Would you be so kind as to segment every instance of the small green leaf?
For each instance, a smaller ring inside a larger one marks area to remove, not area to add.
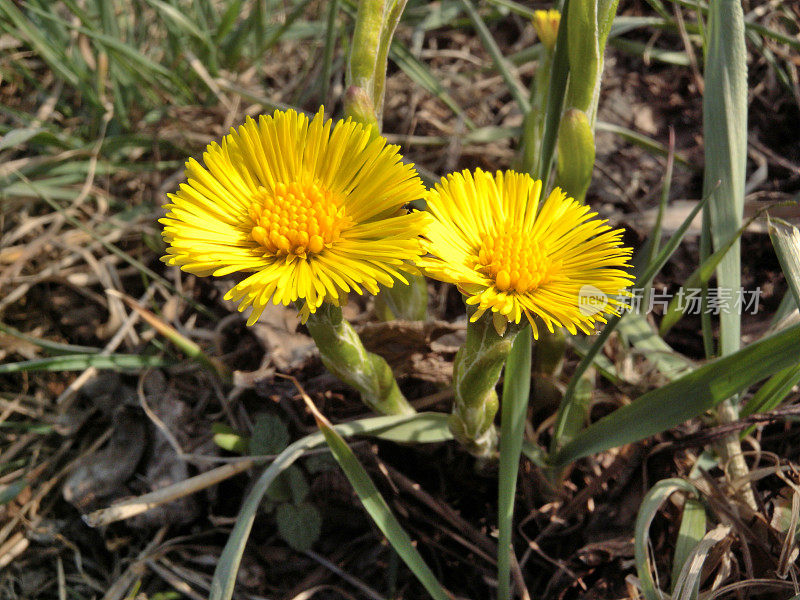
[[[252,455],[276,455],[283,451],[288,445],[290,440],[287,426],[277,415],[270,413],[265,413],[257,417],[253,430],[249,446],[249,453]]]
[[[15,499],[29,484],[26,478],[23,477],[0,489],[0,506],[7,504]]]
[[[292,502],[296,505],[301,504],[306,498],[309,492],[309,485],[302,471],[296,466],[294,465],[286,471],[285,476],[288,482]]]
[[[301,552],[309,550],[319,538],[321,531],[322,520],[318,509],[312,504],[305,502],[298,505],[286,503],[279,506],[276,512],[276,519],[280,536],[285,541],[294,549]]]
[[[265,498],[270,501],[270,505],[264,508],[270,513],[275,503],[286,503],[291,501],[291,493],[288,480],[286,473],[295,466],[291,466],[287,470],[276,477],[266,492]]]
[[[329,454],[316,454],[308,457],[305,461],[305,467],[307,472],[312,475],[317,474],[336,469],[338,465],[333,457]]]
[[[214,423],[211,428],[212,430],[214,443],[219,447],[227,451],[239,454],[247,454],[249,447],[249,439],[233,429],[232,427],[222,423]]]
[[[310,488],[308,483],[301,469],[294,464],[279,475],[267,491],[267,497],[272,501],[281,503],[288,502],[298,505],[304,501],[308,495]]]

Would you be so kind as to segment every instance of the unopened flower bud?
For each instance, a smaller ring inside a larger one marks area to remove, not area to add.
[[[532,19],[533,26],[541,42],[549,51],[553,51],[556,41],[561,17],[560,12],[554,9],[548,10],[536,10]]]

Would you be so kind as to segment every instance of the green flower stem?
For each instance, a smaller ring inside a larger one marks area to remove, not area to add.
[[[558,157],[556,182],[568,195],[583,203],[590,183],[595,159],[595,149],[594,132],[587,116],[583,111],[575,108],[567,109],[561,119],[558,138]]]
[[[373,99],[376,109],[376,117],[378,122],[382,123],[382,118],[384,99],[386,74],[389,50],[391,46],[391,42],[408,0],[393,0],[387,10],[379,45],[376,60],[376,64],[373,87]]]
[[[617,8],[618,0],[572,0],[568,8],[568,50],[571,76],[567,91],[567,107],[580,109],[585,113],[594,127],[599,94],[604,52],[610,30]]]
[[[384,0],[360,0],[359,2],[352,42],[352,48],[348,68],[347,78],[348,86],[356,86],[366,90],[374,104],[374,82],[377,65],[377,59],[384,19]]]
[[[553,50],[544,46],[541,59],[531,83],[530,94],[531,109],[524,117],[520,154],[520,166],[522,171],[531,173],[538,164],[544,126],[544,118],[549,88],[550,75],[553,61]]]
[[[379,135],[382,128],[382,118],[387,61],[392,39],[408,0],[393,0],[388,4],[381,0],[359,0],[348,70],[347,89],[344,101],[344,114],[355,121],[372,127],[373,136]],[[382,320],[400,319],[407,320],[426,320],[428,298],[426,281],[421,275],[409,274],[407,278],[409,286],[397,281],[392,288],[384,288],[377,300],[376,312]]]
[[[567,25],[570,76],[566,94],[566,110],[561,120],[558,136],[558,184],[571,196],[582,202],[590,183],[595,157],[594,131],[604,60],[604,52],[610,30],[617,8],[618,0],[573,0],[569,3]]]
[[[380,126],[376,114],[375,108],[370,96],[364,88],[356,86],[350,86],[345,93],[344,102],[344,111],[345,117],[348,117],[357,122],[371,127],[370,132],[370,142],[380,135]]]
[[[493,321],[493,313],[488,312],[476,321],[468,324],[465,344],[457,353],[454,363],[454,405],[449,421],[450,428],[455,438],[476,457],[487,458],[497,453],[498,437],[493,422],[499,407],[498,397],[495,388],[506,360],[511,350],[513,342],[520,328],[510,323],[502,337],[497,333]],[[468,306],[468,315],[472,315],[475,309]]]
[[[309,316],[306,325],[319,350],[323,364],[333,374],[359,392],[365,404],[377,412],[388,415],[410,415],[416,412],[400,391],[390,367],[383,358],[366,350],[352,326],[343,318],[341,308],[325,302],[317,311]]]

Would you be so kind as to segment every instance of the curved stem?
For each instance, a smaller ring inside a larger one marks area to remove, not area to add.
[[[490,457],[497,453],[498,441],[497,432],[493,424],[499,405],[498,397],[495,388],[519,327],[510,324],[502,336],[496,331],[492,313],[487,313],[476,321],[468,324],[466,342],[455,357],[453,386],[455,399],[449,423],[454,436],[472,454],[479,457]],[[474,313],[474,308],[469,307],[468,314]]]
[[[354,329],[343,317],[340,307],[325,303],[314,313],[309,316],[306,325],[320,352],[322,362],[330,372],[359,392],[365,404],[377,412],[389,415],[415,414],[415,410],[408,402],[400,390],[389,365],[383,358],[366,350]]]

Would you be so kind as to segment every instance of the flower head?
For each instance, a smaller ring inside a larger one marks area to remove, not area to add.
[[[616,314],[621,302],[614,295],[625,295],[633,277],[625,272],[632,250],[621,246],[622,229],[613,230],[588,207],[567,196],[557,187],[539,209],[541,182],[512,171],[489,174],[479,169],[474,172],[465,171],[448,175],[428,193],[427,204],[435,219],[426,229],[424,245],[429,254],[416,263],[431,277],[456,284],[467,297],[466,304],[478,306],[471,319],[475,321],[490,309],[495,313],[495,324],[501,314],[510,322],[519,323],[523,314],[530,320],[535,337],[538,333],[534,315],[542,320],[551,332],[555,326],[564,326],[573,335],[579,329],[589,334],[598,322],[606,322],[603,313]]]
[[[550,51],[554,50],[561,16],[559,11],[554,9],[548,10],[536,10],[532,19],[533,26],[542,44]]]
[[[239,311],[254,307],[247,323],[254,324],[270,300],[275,304],[305,301],[300,313],[305,319],[325,301],[338,305],[348,291],[378,293],[378,283],[391,287],[395,278],[407,282],[400,271],[414,271],[412,263],[422,252],[418,235],[430,217],[422,212],[410,213],[403,207],[426,192],[412,165],[402,164],[397,146],[386,145],[385,138],[371,136],[371,129],[350,121],[325,121],[322,108],[312,120],[292,110],[249,120],[222,140],[222,144],[210,143],[203,157],[205,168],[192,158],[186,164],[188,181],[169,197],[163,235],[168,247],[164,262],[194,274],[221,276],[236,272],[252,273],[233,287],[224,298],[239,302]]]

